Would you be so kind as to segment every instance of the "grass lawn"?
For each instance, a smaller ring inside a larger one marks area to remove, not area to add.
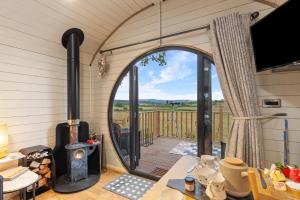
[[[148,103],[142,102],[139,106],[139,126],[142,133],[156,135],[167,136],[196,139],[197,113],[197,105],[195,101],[188,101],[190,102],[185,102],[178,105],[173,105],[165,103],[153,104],[155,103]],[[229,130],[231,123],[231,116],[227,106],[224,101],[214,101],[212,108],[212,136],[214,141],[226,140]],[[113,111],[113,121],[121,126],[121,128],[129,128],[129,106],[127,101],[118,101],[114,103]],[[158,116],[158,110],[159,112],[159,119]],[[159,133],[156,131],[159,130]]]

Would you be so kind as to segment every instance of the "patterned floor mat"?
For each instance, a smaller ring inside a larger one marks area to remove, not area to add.
[[[147,191],[153,186],[154,182],[150,180],[139,177],[129,174],[125,174],[120,176],[113,181],[109,183],[104,186],[105,189],[122,196],[127,198],[131,200],[139,200],[145,193]]]
[[[169,153],[173,154],[186,155],[197,156],[197,144],[192,142],[180,141]],[[221,149],[213,146],[212,155],[217,156],[221,154]]]

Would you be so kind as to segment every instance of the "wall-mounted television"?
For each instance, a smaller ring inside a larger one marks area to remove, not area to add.
[[[300,0],[290,0],[275,10],[250,27],[251,32],[252,40],[257,71],[261,71],[274,68],[290,65],[294,65],[299,64],[300,58]]]

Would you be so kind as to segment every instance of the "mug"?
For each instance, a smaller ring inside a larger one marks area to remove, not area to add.
[[[213,174],[217,172],[213,169],[207,167],[203,167],[197,166],[195,169],[194,174],[195,178],[196,176],[197,178],[202,185],[207,186],[208,184],[209,177],[213,175]]]
[[[200,159],[203,166],[210,168],[214,168],[215,166],[215,157],[210,155],[201,155],[201,158]]]

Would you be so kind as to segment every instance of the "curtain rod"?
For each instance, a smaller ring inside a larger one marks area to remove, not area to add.
[[[98,51],[100,52],[98,53],[103,53],[112,51],[124,48],[138,45],[151,42],[154,41],[167,38],[172,37],[183,34],[196,31],[203,29],[209,29],[210,27],[209,23],[208,25],[206,25],[192,29],[187,30],[170,34],[164,36],[158,37],[153,38],[142,41],[129,44],[121,46],[108,49]]]
[[[129,44],[116,47],[108,49],[103,50],[99,50],[100,55],[101,54],[107,52],[112,52],[112,51],[125,48],[142,44],[147,43],[154,41],[159,40],[176,36],[192,32],[204,29],[209,29],[211,25],[207,24],[202,26],[195,28],[178,32],[169,34],[167,35],[162,36],[149,39],[142,41],[137,42]],[[259,12],[255,12],[250,15],[251,20],[252,20],[256,19],[259,15]]]

